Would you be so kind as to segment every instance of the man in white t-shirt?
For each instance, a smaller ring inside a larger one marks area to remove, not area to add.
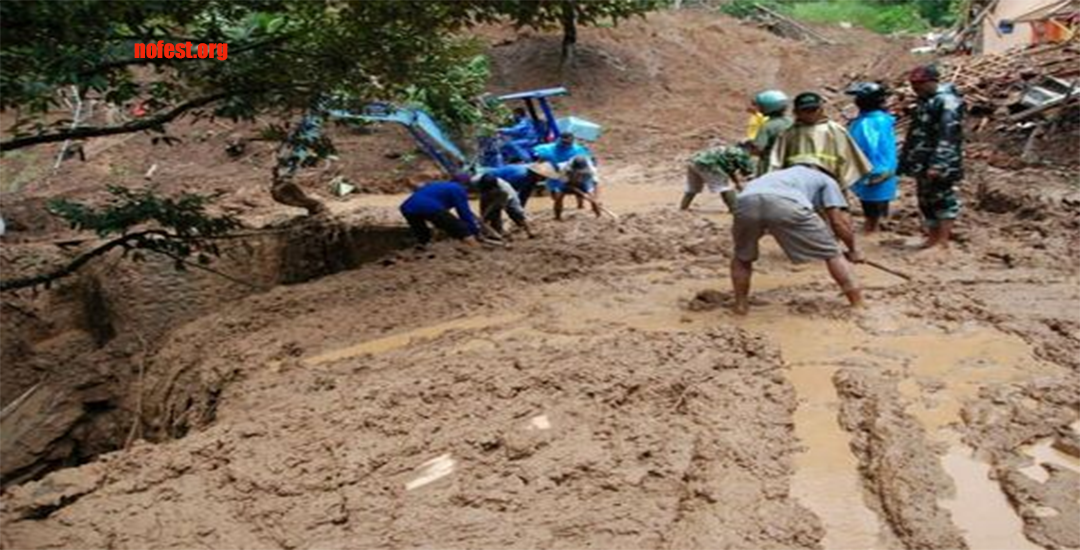
[[[503,227],[502,213],[504,210],[514,223],[523,229],[530,239],[536,237],[528,223],[526,213],[522,205],[517,192],[510,183],[492,174],[485,174],[476,178],[476,186],[480,194],[480,206],[481,218],[485,224],[495,232],[499,238],[506,236]]]

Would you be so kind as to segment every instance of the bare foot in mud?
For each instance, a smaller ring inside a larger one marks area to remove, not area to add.
[[[748,315],[749,311],[749,304],[744,302],[745,303],[735,303],[732,307],[732,312],[736,315],[740,316],[744,316]]]
[[[915,253],[914,256],[919,259],[934,260],[948,260],[951,256],[951,248],[947,246],[938,244],[922,248]]]

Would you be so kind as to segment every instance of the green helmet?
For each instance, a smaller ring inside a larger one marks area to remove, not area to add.
[[[763,114],[770,115],[781,113],[788,107],[788,97],[782,91],[776,90],[768,90],[758,93],[754,98],[754,102]]]

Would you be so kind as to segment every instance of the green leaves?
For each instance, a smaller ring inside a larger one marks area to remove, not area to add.
[[[660,8],[664,2],[657,0],[503,0],[489,3],[500,15],[507,17],[516,27],[528,27],[540,30],[557,28],[562,24],[563,10],[566,5],[572,8],[578,25],[593,26],[610,23],[616,24],[621,20],[636,16],[640,16]]]
[[[100,238],[121,235],[111,242],[123,248],[125,256],[137,261],[144,259],[143,251],[157,252],[174,259],[177,269],[184,269],[186,259],[194,255],[199,266],[210,263],[211,257],[220,255],[220,250],[214,240],[241,226],[237,219],[228,215],[214,216],[207,213],[205,208],[219,196],[183,193],[176,197],[163,197],[151,189],[133,190],[115,185],[107,187],[112,198],[103,206],[96,207],[64,199],[55,199],[49,203],[49,212],[66,220],[76,230],[94,231]]]
[[[241,225],[233,216],[210,216],[205,208],[220,195],[204,195],[183,193],[176,197],[162,197],[151,189],[134,190],[110,184],[107,188],[112,197],[103,207],[95,207],[65,199],[55,199],[49,202],[49,212],[66,220],[73,229],[93,231],[100,237],[126,233],[135,229],[144,229],[149,226],[164,229],[177,236],[189,238],[201,238],[219,236]]]

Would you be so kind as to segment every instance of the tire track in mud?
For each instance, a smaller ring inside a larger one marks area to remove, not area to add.
[[[968,547],[960,531],[954,524],[950,513],[938,505],[938,496],[954,491],[952,481],[942,468],[937,455],[917,421],[905,412],[895,381],[882,374],[861,369],[846,368],[838,371],[833,378],[841,399],[840,422],[853,435],[852,448],[859,460],[864,481],[894,532],[908,549],[964,549]]]

